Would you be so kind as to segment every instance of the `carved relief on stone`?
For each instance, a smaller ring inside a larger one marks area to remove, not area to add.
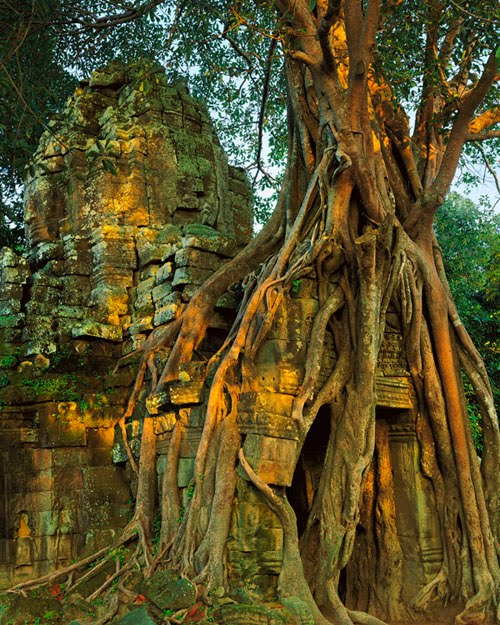
[[[15,541],[16,545],[15,550],[15,567],[26,566],[32,566],[34,557],[33,550],[34,548],[32,534],[32,530],[29,526],[29,519],[28,512],[22,510],[18,516],[16,535]]]

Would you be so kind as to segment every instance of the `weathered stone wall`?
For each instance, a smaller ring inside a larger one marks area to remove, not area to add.
[[[184,86],[168,86],[158,66],[126,67],[116,64],[93,74],[88,84],[84,82],[43,136],[30,168],[25,190],[27,253],[22,257],[5,248],[0,253],[0,530],[0,584],[4,586],[69,562],[83,551],[107,544],[130,517],[132,499],[120,431],[116,427],[133,379],[133,364],[112,373],[119,359],[139,347],[153,328],[174,318],[198,286],[252,237],[251,194],[243,172],[229,165],[204,108],[190,97]],[[179,487],[188,486],[202,422],[201,412],[191,419],[179,472]],[[233,292],[221,297],[219,313],[213,319],[214,330],[203,349],[211,349],[210,342],[217,341],[217,328],[226,328],[237,298]],[[160,440],[159,471],[164,467],[166,439],[173,423],[166,414],[156,420]],[[136,417],[127,426],[132,447],[137,454],[141,423]]]

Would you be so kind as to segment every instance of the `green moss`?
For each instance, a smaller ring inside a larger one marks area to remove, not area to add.
[[[185,225],[183,229],[185,236],[191,235],[195,236],[206,237],[221,237],[220,233],[212,227],[206,225],[194,223]]]
[[[10,381],[9,377],[5,374],[1,372],[0,373],[0,389],[7,387],[10,383]]]
[[[77,390],[78,380],[77,376],[73,373],[65,373],[67,374],[50,375],[50,374],[35,378],[24,378],[21,382],[22,386],[30,388],[34,390],[36,396],[47,395],[60,401],[71,401],[80,403],[83,399],[81,392]]]
[[[17,363],[17,358],[15,354],[8,354],[6,355],[1,357],[0,360],[0,369],[12,369]]]
[[[15,314],[0,315],[0,328],[12,328],[19,327],[24,317],[24,316],[22,313]]]

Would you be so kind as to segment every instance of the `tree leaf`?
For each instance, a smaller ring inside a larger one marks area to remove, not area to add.
[[[110,173],[114,176],[116,176],[118,172],[117,171],[116,167],[113,161],[109,159],[103,159],[102,164],[104,169]]]

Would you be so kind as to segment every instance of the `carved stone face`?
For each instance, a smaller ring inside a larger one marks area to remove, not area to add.
[[[45,218],[41,213],[33,196],[27,200],[25,208],[25,226],[27,239],[32,247],[41,242],[50,241],[51,237],[49,233]]]
[[[25,220],[26,236],[31,247],[43,242],[54,241],[58,236],[61,222],[66,214],[66,188],[59,173],[39,177],[30,183],[25,196]]]
[[[208,202],[204,202],[201,209],[200,215],[202,224],[214,227],[217,219],[218,212],[217,208],[211,207]]]

